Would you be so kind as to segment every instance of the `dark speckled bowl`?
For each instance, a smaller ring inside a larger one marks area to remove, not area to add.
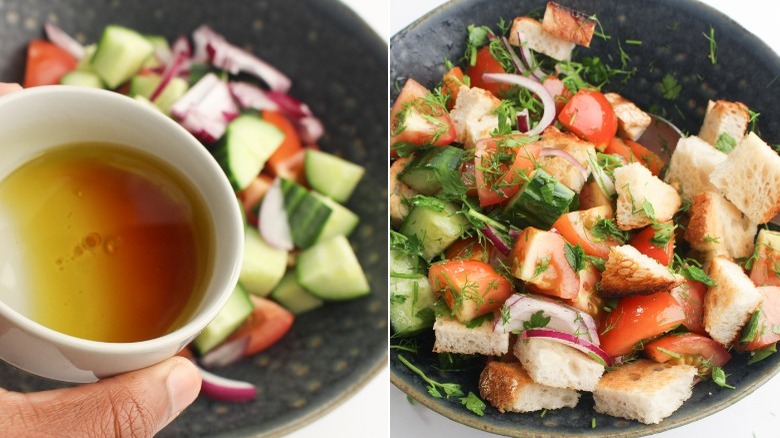
[[[594,38],[590,49],[578,48],[576,57],[597,55],[619,66],[618,40],[630,58],[629,68],[637,67],[637,74],[625,84],[615,82],[604,89],[619,91],[645,109],[657,104],[683,131],[697,133],[709,99],[739,100],[761,114],[758,125],[761,136],[771,145],[780,143],[780,122],[777,95],[780,90],[780,61],[771,49],[733,21],[714,10],[697,2],[664,0],[625,1],[603,0],[561,0],[560,3],[597,15],[609,40]],[[396,359],[399,350],[391,349],[391,380],[399,388],[424,405],[449,418],[475,428],[509,436],[541,437],[596,436],[631,437],[652,434],[694,421],[719,411],[751,393],[780,370],[780,355],[776,354],[756,364],[748,366],[744,355],[738,355],[724,368],[736,390],[723,389],[709,381],[695,385],[693,396],[674,414],[658,425],[650,426],[594,413],[592,396],[584,394],[577,408],[549,411],[543,417],[538,414],[501,414],[493,408],[486,409],[484,417],[478,417],[462,407],[458,399],[443,400],[429,397],[422,380]],[[428,87],[437,84],[443,73],[442,59],[459,60],[464,51],[467,24],[495,26],[501,17],[510,22],[515,17],[531,11],[542,13],[546,2],[542,0],[455,0],[433,11],[391,38],[390,84],[402,84],[406,78],[412,77]],[[476,391],[480,365],[461,371],[440,372],[437,358],[431,353],[432,333],[417,337],[418,353],[401,352],[435,380],[460,383],[465,392]],[[665,100],[657,86],[666,73],[674,75],[683,88],[675,100]],[[709,44],[702,33],[709,33],[710,26],[714,27],[718,49],[717,63],[713,65],[708,58]],[[640,46],[624,43],[628,39],[643,40]],[[392,85],[390,96],[394,99],[399,89]],[[591,429],[591,423],[595,417],[597,428]]]
[[[119,23],[146,33],[162,34],[170,39],[190,32],[204,22],[225,35],[228,40],[252,50],[290,76],[294,83],[291,93],[308,104],[323,121],[326,133],[319,146],[368,167],[365,178],[347,205],[363,218],[351,239],[372,286],[371,296],[348,303],[331,304],[300,317],[284,340],[267,351],[218,372],[224,376],[255,382],[260,393],[253,403],[239,404],[216,402],[200,398],[159,436],[206,436],[279,435],[294,430],[324,414],[358,390],[387,362],[387,261],[386,208],[387,142],[386,114],[387,46],[357,15],[336,0],[259,0],[255,1],[129,0],[4,0],[0,2],[0,60],[0,81],[21,81],[26,43],[32,38],[41,37],[43,23],[50,20],[84,41],[95,42],[105,24]],[[22,372],[3,363],[0,367],[0,388],[27,392],[63,386]]]

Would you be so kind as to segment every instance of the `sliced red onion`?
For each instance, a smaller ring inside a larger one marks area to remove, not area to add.
[[[597,184],[603,193],[610,197],[616,194],[616,188],[612,179],[599,165],[597,157],[594,152],[588,151],[588,163]]]
[[[491,242],[495,248],[499,251],[505,256],[510,255],[511,249],[489,224],[486,224],[486,227],[482,230],[485,235]]]
[[[536,126],[526,133],[530,136],[538,134],[548,127],[555,120],[556,111],[554,99],[551,93],[539,82],[533,79],[520,75],[501,73],[485,73],[482,78],[485,82],[494,83],[503,83],[521,86],[528,89],[539,97],[543,105],[543,113],[542,117]]]
[[[519,48],[522,56],[526,64],[531,72],[531,76],[540,81],[541,81],[545,74],[539,67],[535,65],[535,61],[531,52],[527,45],[523,43],[520,33],[519,31],[517,34]]]
[[[309,144],[315,144],[321,138],[324,133],[324,128],[320,120],[313,116],[308,116],[293,122],[302,141],[303,142]]]
[[[274,91],[268,91],[267,96],[277,104],[282,112],[292,120],[301,139],[305,143],[316,143],[323,134],[324,130],[322,123],[314,115],[310,108],[304,103],[287,94]]]
[[[168,63],[162,73],[160,82],[150,95],[149,100],[154,101],[165,89],[173,77],[178,76],[184,65],[188,60],[190,56],[190,48],[186,38],[180,37],[175,42],[171,50],[172,56],[171,62]]]
[[[79,60],[84,56],[85,52],[84,46],[60,28],[52,23],[47,22],[44,26],[44,30],[47,37],[52,43],[66,51]]]
[[[504,306],[508,309],[509,317],[505,322],[503,318],[498,318],[494,324],[494,332],[500,333],[519,331],[524,330],[523,323],[530,320],[533,314],[542,311],[545,317],[550,317],[549,321],[545,328],[571,334],[578,337],[582,337],[597,346],[600,345],[596,323],[590,315],[573,307],[549,298],[527,294],[514,294],[505,301]]]
[[[238,110],[226,83],[218,78],[214,73],[208,73],[171,107],[171,114],[178,119],[185,128],[205,143],[211,143],[219,139],[224,133],[228,123],[238,115]]]
[[[528,74],[528,70],[524,63],[518,56],[512,47],[507,38],[502,36],[501,40],[505,48],[510,55],[513,64],[517,70],[519,74],[527,76]]]
[[[292,250],[294,246],[286,212],[284,206],[284,195],[281,186],[281,180],[277,177],[271,185],[262,200],[259,211],[258,228],[264,239],[271,245],[278,248],[286,250]]]
[[[249,341],[249,337],[244,337],[227,342],[225,342],[202,356],[199,361],[201,365],[207,368],[221,367],[230,365],[238,361],[243,358]]]
[[[530,127],[530,119],[529,112],[527,108],[517,113],[517,127],[520,132],[525,133],[529,131]]]
[[[576,349],[586,354],[593,359],[601,363],[605,366],[611,366],[612,361],[608,354],[598,346],[592,343],[573,335],[567,333],[554,330],[544,329],[530,329],[524,331],[521,336],[521,339],[528,339],[530,338],[543,339],[560,343]]]
[[[266,110],[272,110],[277,111],[280,109],[278,104],[268,96],[267,92],[258,86],[248,82],[243,82],[235,81],[228,84],[231,93],[241,107],[245,109],[254,109],[259,111]]]
[[[201,368],[200,371],[202,379],[201,393],[210,398],[217,400],[233,402],[240,402],[253,400],[256,396],[257,392],[256,388],[252,383],[230,379],[216,375]]]
[[[579,170],[584,181],[588,180],[589,172],[577,159],[567,152],[561,149],[550,147],[542,148],[539,156],[542,157],[548,156],[547,157],[553,156],[558,157],[564,159]]]
[[[243,72],[253,75],[266,82],[271,90],[287,93],[291,86],[291,80],[274,67],[247,51],[231,44],[224,37],[204,24],[193,32],[193,41],[195,45],[195,53],[193,58],[198,61],[207,60],[213,65],[232,74]]]
[[[512,239],[516,240],[518,239],[520,235],[520,231],[517,230],[513,228],[510,228],[508,234],[509,232],[510,237],[512,237]]]

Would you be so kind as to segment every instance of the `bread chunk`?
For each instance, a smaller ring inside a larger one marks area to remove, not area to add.
[[[490,361],[481,373],[479,383],[479,391],[481,397],[501,412],[531,412],[546,409],[556,409],[566,407],[575,407],[579,400],[580,395],[576,390],[544,386],[533,381],[519,362],[508,363],[495,361]]]
[[[727,347],[733,343],[753,312],[758,309],[762,301],[762,295],[740,266],[729,260],[721,257],[717,257],[712,260],[709,270],[709,276],[717,285],[708,287],[704,302],[703,318],[705,329],[714,340]]]
[[[757,231],[757,225],[744,215],[730,202],[718,194],[710,191],[705,191],[694,196],[690,209],[690,220],[685,233],[685,238],[695,250],[706,253],[711,252],[716,255],[734,258],[746,257],[752,254],[754,247],[754,241]]]
[[[542,134],[539,144],[544,148],[555,148],[565,151],[581,164],[587,171],[588,176],[590,171],[588,161],[588,157],[589,153],[595,153],[595,148],[592,143],[581,140],[573,134],[564,133],[553,127],[549,127]],[[538,160],[539,165],[549,174],[564,185],[576,192],[580,192],[586,180],[580,168],[579,168],[562,157],[543,157]]]
[[[407,157],[396,159],[390,167],[389,184],[389,204],[391,224],[395,227],[399,227],[409,212],[409,200],[417,194],[417,192],[401,181],[398,176],[407,166],[411,159]]]
[[[727,155],[713,147],[697,136],[682,137],[678,142],[671,157],[665,179],[667,183],[678,186],[681,194],[684,198],[691,199],[697,194],[706,191],[717,191],[716,187],[710,182],[710,175],[716,167],[727,159]]]
[[[710,181],[723,193],[725,197],[744,213],[755,223],[759,224],[769,222],[780,210],[780,156],[752,131],[740,142],[728,156],[727,160],[721,163],[715,168],[710,177]]]
[[[597,412],[623,418],[636,420],[646,424],[657,424],[677,410],[692,395],[692,387],[697,371],[695,367],[688,365],[679,365],[661,364],[642,359],[635,362],[624,365],[604,375],[593,393],[595,403],[594,407]]]
[[[646,295],[676,287],[684,281],[683,277],[673,273],[655,260],[641,253],[631,245],[623,245],[612,248],[603,272],[600,285],[600,292],[602,296],[611,297],[619,297],[631,295]]]
[[[642,110],[633,103],[616,93],[605,93],[605,97],[612,107],[618,122],[618,132],[619,136],[629,138],[635,141],[639,139],[652,121],[650,115]]]
[[[493,356],[499,356],[507,353],[509,349],[509,333],[494,333],[493,324],[488,322],[484,323],[480,327],[469,328],[454,318],[447,316],[438,316],[434,324],[435,339],[433,351],[439,353],[446,352],[464,354],[479,354]]]
[[[542,53],[554,59],[561,61],[570,61],[575,44],[560,38],[545,31],[542,24],[538,21],[529,17],[516,17],[513,22],[509,37],[509,43],[515,46],[524,46],[537,52]]]
[[[465,86],[461,86],[454,106],[450,113],[450,117],[456,129],[456,141],[463,144],[465,148],[473,148],[479,139],[490,137],[490,133],[498,127],[498,116],[493,113],[502,101],[488,91],[477,87],[470,88]]]
[[[538,338],[530,338],[526,339],[519,339],[512,350],[533,381],[542,385],[558,388],[566,388],[578,390],[592,391],[604,372],[605,367],[585,354],[569,346],[550,340]]]
[[[653,223],[652,219],[646,214],[644,207],[644,201],[648,201],[653,208],[656,220],[661,223],[671,220],[674,214],[679,208],[682,202],[681,198],[678,193],[673,187],[657,178],[643,165],[635,162],[618,168],[614,170],[615,182],[615,187],[618,194],[616,220],[618,227],[623,230],[630,230],[644,227]]]
[[[596,20],[581,12],[560,5],[554,2],[548,2],[546,8],[542,23],[543,29],[547,32],[562,39],[582,46],[589,47],[591,41],[596,27]]]
[[[716,101],[709,101],[707,110],[698,136],[710,144],[715,145],[720,136],[725,133],[733,138],[738,143],[745,135],[750,117],[747,106],[740,102],[732,102],[721,100]]]

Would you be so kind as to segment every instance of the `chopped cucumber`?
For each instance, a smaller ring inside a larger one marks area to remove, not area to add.
[[[394,275],[402,276],[409,275],[420,274],[422,271],[423,264],[421,259],[415,255],[406,253],[396,249],[390,249],[390,278]]]
[[[91,62],[93,56],[96,50],[97,46],[96,44],[89,44],[84,47],[84,53],[83,57],[79,60],[75,70],[80,71],[90,72],[94,73]]]
[[[370,287],[364,272],[347,238],[343,236],[337,236],[331,239],[318,243],[299,254],[296,267],[296,274],[298,283],[311,293],[320,298],[327,301],[335,301],[353,299],[366,295],[370,293]]]
[[[329,220],[333,211],[320,197],[316,196],[299,184],[286,179],[281,179],[281,187],[284,194],[285,208],[293,242],[297,248],[305,249],[317,242]]]
[[[177,100],[186,93],[189,87],[187,81],[181,78],[175,77],[170,80],[162,92],[157,96],[153,102],[158,107],[166,114],[170,114],[170,109]],[[132,78],[130,82],[130,89],[129,94],[134,97],[139,96],[149,98],[160,83],[161,79],[161,75],[151,74],[146,75],[137,75]]]
[[[193,342],[198,351],[203,355],[218,345],[223,341],[245,321],[253,311],[253,305],[247,292],[238,284],[225,305],[212,322],[195,338]]]
[[[307,291],[297,283],[296,276],[294,271],[288,271],[281,281],[271,293],[270,297],[294,314],[297,315],[310,311],[323,305],[323,301]]]
[[[134,30],[118,25],[108,25],[104,29],[91,63],[93,69],[112,90],[129,79],[139,71],[148,58],[152,55],[154,48],[151,42],[142,35]]]
[[[499,216],[518,228],[524,228],[530,226],[544,230],[549,230],[558,218],[568,210],[576,193],[556,180],[542,169],[537,169],[516,195],[512,197]]]
[[[312,188],[339,202],[346,202],[365,173],[365,169],[361,166],[325,152],[306,148],[304,163],[304,167],[307,180]]]
[[[314,196],[321,201],[331,209],[331,213],[324,225],[316,241],[317,242],[323,241],[338,235],[349,236],[359,223],[359,216],[339,203],[328,197],[315,192],[309,192]]]
[[[398,232],[409,237],[415,237],[422,242],[422,255],[428,262],[442,252],[459,238],[466,228],[468,223],[465,217],[457,211],[457,207],[451,203],[446,203],[441,210],[428,205],[422,204],[414,206],[405,219]]]
[[[62,76],[60,82],[62,85],[79,86],[104,89],[105,85],[101,78],[94,73],[85,71],[74,70]]]
[[[447,181],[453,178],[460,178],[459,168],[465,153],[463,149],[451,146],[433,147],[424,150],[412,160],[397,177],[403,182],[416,191],[426,195],[431,195],[440,191],[442,187],[442,181]]]
[[[246,114],[236,118],[228,125],[224,141],[219,145],[213,154],[222,167],[235,190],[239,191],[245,188],[259,173],[270,156],[274,153],[284,140],[284,133],[273,125],[257,116],[258,115]]]
[[[390,278],[390,322],[397,336],[408,336],[413,335],[425,329],[432,327],[435,319],[435,313],[433,307],[436,297],[429,284],[428,278],[422,274],[414,277],[404,278]]]
[[[286,272],[288,251],[270,246],[262,237],[256,229],[249,227],[245,227],[245,248],[238,282],[250,293],[263,297],[267,296],[279,282]]]
[[[146,39],[152,44],[153,48],[153,53],[159,50],[169,50],[170,46],[166,37],[159,35],[145,35]],[[156,56],[150,56],[143,65],[144,68],[152,68],[159,67],[160,63]]]

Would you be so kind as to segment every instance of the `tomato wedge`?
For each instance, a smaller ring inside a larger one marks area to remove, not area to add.
[[[514,293],[512,285],[507,279],[497,272],[487,263],[474,260],[452,260],[431,265],[428,276],[432,288],[436,291],[442,291],[445,302],[454,313],[457,319],[463,322],[468,322],[477,317],[497,310],[506,299]]]
[[[425,99],[430,95],[430,91],[410,77],[406,82],[391,109],[390,117],[391,123],[391,146],[400,143],[410,144],[419,146],[428,145],[442,146],[452,143],[456,137],[456,131],[446,109]]]
[[[464,74],[461,68],[457,66],[455,66],[445,73],[442,80],[443,93],[448,96],[446,106],[448,110],[452,109],[454,106],[461,86],[466,86],[464,78]]]
[[[760,230],[756,245],[757,254],[750,271],[750,279],[758,286],[780,286],[780,233],[767,230]]]
[[[553,75],[549,75],[541,84],[553,95],[556,107],[556,114],[559,114],[572,96],[571,92],[557,76]]]
[[[669,362],[673,364],[686,364],[696,366],[699,370],[699,375],[704,376],[711,374],[711,367],[716,366],[721,367],[731,360],[731,356],[725,348],[707,336],[691,333],[666,335],[645,345],[643,352],[649,359],[661,363]]]
[[[774,286],[762,286],[757,288],[764,298],[759,312],[757,324],[757,329],[754,337],[743,342],[741,341],[737,343],[736,348],[742,351],[753,351],[768,347],[770,345],[780,341],[780,287]]]
[[[562,215],[552,226],[572,245],[581,245],[585,253],[592,256],[608,259],[611,246],[612,247],[624,244],[610,236],[603,238],[598,238],[593,234],[592,230],[598,221],[601,219],[613,218],[613,214],[611,206],[600,206],[585,210],[575,211]]]
[[[498,97],[504,96],[512,87],[511,85],[496,83],[485,82],[482,78],[483,74],[488,73],[506,73],[505,69],[494,57],[490,51],[490,46],[484,46],[477,51],[475,64],[467,68],[466,73],[470,79],[471,86],[481,88],[486,90]]]
[[[67,73],[75,69],[78,62],[76,58],[66,51],[50,42],[43,40],[34,39],[29,42],[27,50],[27,56],[23,86],[26,88],[35,86],[59,84],[62,77]]]
[[[704,299],[707,289],[704,284],[693,280],[686,279],[682,284],[672,289],[671,294],[680,304],[685,315],[685,319],[682,323],[689,331],[703,335],[708,335],[704,327],[703,318],[703,311]]]
[[[635,346],[641,341],[653,338],[676,327],[685,321],[685,313],[676,299],[668,292],[658,292],[654,294],[630,296],[620,299],[615,309],[607,315],[600,326],[599,333],[602,349],[613,358],[625,355],[633,351]]]
[[[278,175],[285,170],[282,169],[285,162],[297,154],[302,148],[301,141],[297,130],[291,121],[282,113],[278,111],[264,110],[261,114],[263,119],[277,127],[284,135],[284,140],[274,153],[270,156],[267,162],[267,166],[274,175]]]
[[[635,247],[641,253],[654,259],[665,266],[669,266],[673,258],[674,248],[674,232],[672,232],[669,240],[666,245],[659,247],[655,245],[652,241],[656,231],[652,226],[648,226],[636,234],[629,240],[629,244]]]
[[[579,290],[577,295],[574,299],[566,301],[568,304],[587,313],[594,318],[596,324],[600,324],[606,315],[604,308],[604,301],[598,293],[595,287],[601,278],[601,273],[592,264],[588,263],[586,268],[578,273],[579,283]]]
[[[617,132],[617,119],[610,104],[601,92],[593,90],[580,90],[571,98],[558,115],[558,119],[563,126],[581,138],[592,143],[600,150],[604,150],[611,142]]]
[[[249,295],[255,309],[248,319],[237,328],[227,341],[248,337],[249,341],[244,353],[245,358],[268,348],[281,339],[290,329],[294,320],[294,315],[286,309],[273,301],[253,295]]]
[[[662,171],[665,164],[661,158],[642,145],[629,139],[622,139],[615,136],[603,152],[616,155],[623,157],[625,161],[629,163],[633,162],[637,162],[648,168],[654,176],[658,176]]]
[[[484,245],[475,237],[469,237],[471,238],[460,239],[449,246],[445,252],[445,257],[449,260],[475,260],[488,263],[489,259],[489,249],[485,247],[488,245],[492,246],[486,241]]]
[[[580,280],[565,256],[565,246],[566,242],[559,234],[541,230],[531,227],[526,227],[517,239],[510,255],[511,265],[511,271],[514,276],[526,282],[526,286],[533,291],[569,300],[575,299],[580,292]]]
[[[541,147],[538,143],[523,144],[521,140],[522,134],[503,137],[497,137],[480,140],[476,145],[475,160],[475,178],[479,200],[482,207],[493,205],[508,199],[518,192],[524,176],[533,169],[541,151]]]

